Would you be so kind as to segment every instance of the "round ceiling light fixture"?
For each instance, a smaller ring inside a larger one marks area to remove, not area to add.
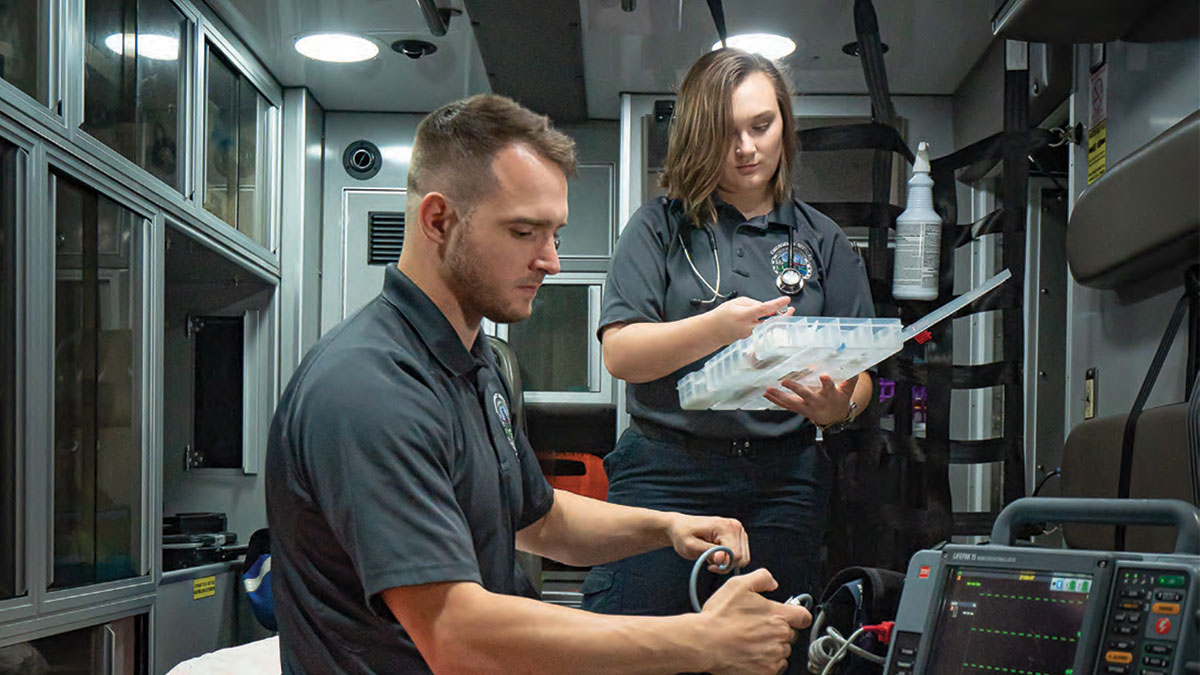
[[[179,39],[170,36],[154,34],[113,33],[105,38],[104,43],[109,50],[119,55],[132,54],[155,60],[177,60],[179,52]]]
[[[791,39],[781,35],[766,33],[749,33],[729,36],[726,41],[726,46],[761,55],[769,59],[776,60],[782,59],[795,51],[796,43]],[[713,51],[722,48],[722,41],[717,41],[712,47]]]
[[[374,42],[361,36],[339,33],[321,33],[308,35],[298,38],[295,43],[295,49],[301,54],[311,59],[328,62],[345,63],[367,61],[379,55],[379,46]]]

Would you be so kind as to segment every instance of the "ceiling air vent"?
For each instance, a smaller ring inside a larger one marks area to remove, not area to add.
[[[399,260],[404,238],[405,212],[379,212],[373,211],[368,213],[368,265],[383,265],[394,264]]]

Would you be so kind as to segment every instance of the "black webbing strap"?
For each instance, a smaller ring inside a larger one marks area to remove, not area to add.
[[[1025,278],[1025,229],[1029,173],[1029,150],[1015,142],[1004,143],[1003,156],[1003,240],[1002,263],[1012,274],[1011,284],[1021,287]],[[1004,462],[1002,494],[1002,503],[1006,505],[1025,495],[1024,451],[1023,446],[1024,422],[1024,392],[1018,384],[1005,386],[1004,396],[1003,436],[1014,441]],[[1031,134],[1029,120],[1029,72],[1026,58],[1024,67],[1006,68],[1004,95],[1004,131],[1008,134]],[[1003,352],[1006,358],[1018,360],[1024,352],[1024,317],[1018,312],[1003,312],[1001,320]],[[1027,44],[1015,45],[1027,50]]]
[[[992,211],[973,223],[957,226],[952,233],[955,239],[954,247],[959,248],[983,236],[996,233],[1001,231],[1004,223],[1003,216],[1003,208]]]
[[[1193,265],[1186,271],[1184,276],[1185,292],[1189,298],[1187,355],[1186,360],[1185,400],[1189,401],[1200,369],[1200,265]],[[1200,506],[1200,499],[1196,502]]]
[[[1058,139],[1054,131],[1040,128],[1031,128],[1017,131],[1005,131],[990,136],[942,157],[931,159],[931,172],[946,171],[954,172],[984,162],[989,162],[984,165],[989,171],[996,159],[1001,159],[1006,148],[1011,148],[1024,156],[1045,149]],[[964,182],[974,182],[972,178],[963,177]]]
[[[974,365],[950,365],[951,385],[953,389],[974,389],[1004,385],[1021,384],[1022,370],[1018,362],[1010,360]],[[933,367],[928,363],[915,363],[892,359],[880,364],[880,375],[892,380],[901,379],[918,385],[929,386],[931,379],[930,372]]]
[[[886,228],[893,227],[896,219],[903,212],[904,207],[887,203],[859,202],[808,202],[808,204],[833,220],[843,228],[861,226]]]
[[[726,42],[728,37],[722,0],[707,0],[707,4],[715,27],[721,42],[723,46],[727,46]]]
[[[872,116],[875,121],[892,125],[895,115],[890,96],[877,17],[871,0],[855,0],[853,11],[859,54],[872,104]]]
[[[1177,303],[1171,318],[1128,416],[1124,427],[1117,498],[1124,499],[1129,497],[1137,423],[1160,372],[1167,355],[1188,309],[1189,297],[1186,291]],[[1123,551],[1125,542],[1125,528],[1119,525],[1116,530],[1114,551]]]
[[[858,124],[838,125],[801,130],[796,134],[799,147],[803,152],[849,150],[881,150],[903,155],[911,165],[915,160],[915,156],[894,127],[876,122]]]
[[[1193,504],[1200,506],[1200,379],[1196,379],[1189,391],[1190,398],[1187,415],[1189,454],[1189,462],[1191,471],[1192,493]]]

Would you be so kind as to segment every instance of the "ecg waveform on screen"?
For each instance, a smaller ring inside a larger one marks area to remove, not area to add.
[[[980,593],[981,597],[1015,600],[1044,602],[1051,603],[1086,605],[1088,600],[1074,600],[1046,597],[1042,597],[1023,595],[1017,595],[990,593]]]
[[[982,664],[967,663],[963,663],[963,668],[968,668],[1000,673],[1006,673],[1009,675],[1058,675],[1055,673],[1038,671],[1036,670],[1024,670],[1000,667]],[[1072,675],[1072,669],[1067,669],[1062,675]]]
[[[929,675],[987,675],[994,672],[1012,675],[1071,675],[1080,637],[1080,629],[1090,596],[1091,580],[1081,575],[980,568],[955,568],[947,579],[928,671]]]

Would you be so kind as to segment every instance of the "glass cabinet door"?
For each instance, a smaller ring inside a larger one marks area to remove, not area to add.
[[[135,245],[144,221],[118,204],[71,180],[57,176],[54,182],[56,239],[54,316],[53,575],[50,588],[65,588],[139,576],[143,573],[142,528],[142,455],[140,437],[139,355],[140,347],[139,257]]]
[[[0,648],[0,672],[19,674],[51,673],[67,675],[143,675],[148,669],[148,616],[139,615]]]
[[[0,77],[43,104],[49,105],[50,57],[49,0],[0,0]]]
[[[182,189],[179,140],[183,117],[181,113],[183,70],[185,64],[183,42],[188,23],[183,15],[170,0],[88,0],[85,7],[86,42],[84,47],[85,83],[84,118],[82,128],[95,138],[176,189]]]
[[[206,144],[204,208],[261,244],[267,245],[267,208],[266,161],[268,157],[266,132],[271,107],[266,98],[210,44],[206,52]]]
[[[497,333],[508,342],[517,357],[526,400],[550,402],[583,402],[604,403],[611,399],[608,376],[603,372],[599,343],[595,336],[599,315],[604,275],[588,273],[564,273],[558,276],[546,278],[534,301],[531,316],[523,321],[501,326]]]

